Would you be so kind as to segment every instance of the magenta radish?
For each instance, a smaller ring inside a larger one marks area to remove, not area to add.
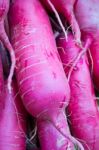
[[[85,0],[81,1],[83,0],[78,0],[75,5],[75,15],[82,33],[82,38],[85,42],[86,43],[89,38],[91,41],[91,45],[89,45],[89,46],[91,53],[93,61],[93,78],[96,88],[99,90],[99,62],[98,63],[99,57],[99,50],[98,52],[99,44],[99,18],[98,20],[99,16],[99,1],[97,0],[87,0],[87,1]]]
[[[9,91],[7,87],[7,85],[4,80],[3,74],[3,70],[1,61],[1,57],[0,60],[0,150],[14,150],[12,149],[19,150],[25,150],[26,148],[26,117],[27,115],[22,103],[19,95],[17,90],[18,90],[16,85],[17,84],[13,83],[13,89],[11,93],[9,93]],[[4,60],[3,64],[5,62]]]
[[[89,69],[89,66],[87,58],[85,53],[80,59],[74,68],[69,81],[71,92],[71,98],[70,102],[68,106],[69,119],[71,131],[72,135],[76,137],[83,145],[85,149],[86,150],[98,150],[99,148],[99,118],[98,107],[95,100],[95,95],[93,87],[91,80]],[[60,35],[57,39],[57,45],[59,48],[59,52],[62,62],[64,66],[64,71],[65,69],[66,76],[68,76],[72,63],[74,62],[78,55],[81,50],[75,44],[72,34],[69,34],[68,37],[68,41],[67,43],[63,35]]]
[[[7,85],[5,85],[4,89],[2,91],[2,97],[0,109],[1,110],[0,125],[0,150],[14,150],[12,149],[19,150],[26,150],[26,113],[22,103],[20,97],[17,92],[15,88],[16,86],[16,84],[12,86],[13,88],[12,92],[10,94],[7,87]]]
[[[58,54],[54,38],[49,20],[44,10],[39,1],[35,0],[24,0],[23,4],[20,0],[14,0],[10,7],[9,14],[9,21],[11,36],[11,42],[15,51],[16,61],[16,72],[15,72],[18,84],[21,97],[24,104],[29,113],[33,116],[37,118],[37,122],[38,132],[41,148],[43,150],[52,150],[50,149],[59,150],[64,150],[68,147],[73,149],[72,140],[74,143],[74,138],[71,137],[68,126],[65,114],[65,108],[68,104],[70,96],[70,91],[68,83]],[[61,138],[61,143],[59,142]],[[54,140],[51,138],[54,137]]]

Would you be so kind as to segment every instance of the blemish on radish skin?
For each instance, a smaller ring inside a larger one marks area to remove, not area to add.
[[[52,52],[50,52],[50,56],[54,58],[54,56]]]
[[[56,73],[55,72],[52,73],[54,78],[55,80],[57,77]]]
[[[52,52],[48,53],[47,50],[45,54],[48,58],[50,57],[54,59],[54,56]]]
[[[50,55],[47,51],[46,49],[45,55],[48,57],[50,57]]]

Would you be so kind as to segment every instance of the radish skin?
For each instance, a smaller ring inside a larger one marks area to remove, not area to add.
[[[15,85],[11,86],[14,88],[11,93],[11,95],[9,92],[6,83],[3,92],[2,90],[2,95],[3,99],[2,99],[0,108],[1,112],[0,125],[0,150],[14,150],[12,149],[19,150],[26,150],[26,113],[22,103],[19,95],[16,95],[16,90],[14,86],[17,86]]]
[[[86,150],[98,150],[99,148],[99,118],[98,107],[94,98],[95,96],[94,90],[93,87],[91,80],[89,69],[89,66],[86,54],[81,57],[73,70],[73,71],[71,75],[69,85],[70,83],[71,94],[71,98],[70,102],[68,106],[69,119],[71,131],[72,135],[76,137],[83,145],[85,149]],[[60,35],[57,39],[57,46],[60,47],[59,52],[64,68],[66,75],[68,75],[72,64],[75,60],[77,56],[81,50],[75,44],[73,37],[70,33],[68,36],[68,42],[65,40],[63,35]],[[63,49],[64,51],[60,50]]]
[[[96,87],[98,91],[99,89],[99,61],[98,63],[99,59],[99,50],[98,52],[99,46],[99,18],[98,20],[99,16],[99,0],[87,0],[87,1],[85,0],[81,1],[83,0],[78,0],[75,5],[75,15],[78,22],[79,26],[81,30],[82,38],[86,44],[86,42],[89,38],[91,40],[91,44],[89,46],[93,61],[93,71],[92,69],[93,75],[93,79],[95,84],[95,88]]]
[[[41,148],[43,150],[52,150],[50,149],[59,150],[65,150],[68,145],[73,149],[73,145],[69,137],[71,137],[67,123],[65,112],[65,108],[68,104],[70,95],[70,91],[68,83],[66,78],[64,72],[57,50],[54,38],[49,20],[44,10],[39,1],[35,0],[24,0],[23,4],[20,0],[14,0],[10,7],[9,16],[9,22],[11,31],[11,42],[14,48],[16,57],[16,76],[18,84],[21,97],[24,104],[29,113],[37,119],[37,124],[38,132]],[[54,140],[53,142],[50,138],[53,134]],[[60,138],[62,142],[59,146]],[[46,137],[49,140],[46,143]],[[62,135],[61,132],[64,133],[65,136]],[[58,119],[56,121],[56,115]]]
[[[3,69],[1,61],[1,57],[0,60],[0,150],[14,150],[12,149],[19,150],[25,150],[26,148],[26,143],[25,145],[26,139],[25,135],[26,131],[26,112],[21,101],[19,94],[17,92],[17,87],[15,83],[13,83],[13,89],[11,93],[10,94],[7,87],[7,83],[5,83],[3,76]]]

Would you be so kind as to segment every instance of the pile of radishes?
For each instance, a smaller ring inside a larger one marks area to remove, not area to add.
[[[99,150],[99,114],[97,100],[99,99],[97,95],[99,90],[99,0],[22,0],[0,0],[0,150]]]

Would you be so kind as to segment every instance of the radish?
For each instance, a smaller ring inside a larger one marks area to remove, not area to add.
[[[59,150],[66,150],[67,147],[73,149],[73,145],[72,142],[76,142],[83,149],[80,143],[75,140],[70,134],[65,113],[65,107],[68,105],[70,96],[70,91],[69,87],[57,50],[54,37],[52,31],[50,23],[45,11],[39,1],[35,0],[24,0],[24,2],[18,0],[14,0],[10,7],[9,14],[9,21],[11,36],[11,42],[15,51],[16,61],[16,72],[15,72],[19,88],[19,91],[23,102],[26,108],[31,115],[37,119],[37,124],[38,132],[41,148],[43,150],[52,150],[50,149]],[[52,140],[53,136],[55,138]]]
[[[78,22],[79,26],[81,30],[83,42],[84,40],[86,44],[86,42],[89,38],[91,42],[91,44],[89,46],[93,61],[93,79],[96,87],[99,91],[99,70],[98,72],[99,68],[99,53],[98,49],[99,43],[99,18],[98,20],[99,16],[99,0],[87,0],[87,1],[85,0],[81,1],[83,0],[78,0],[75,5],[75,15]]]
[[[26,148],[26,129],[26,117],[27,115],[22,103],[19,95],[17,91],[17,86],[14,82],[13,85],[12,91],[10,94],[8,88],[7,89],[7,84],[4,80],[3,74],[3,70],[1,61],[1,57],[0,59],[0,150],[14,150],[12,149],[19,150],[25,150]],[[5,56],[3,55],[2,55],[3,57]],[[4,60],[3,63],[5,62]]]
[[[78,62],[74,68],[70,77],[70,81],[69,81],[71,92],[71,98],[70,102],[68,106],[69,119],[71,131],[72,135],[76,137],[83,145],[85,149],[86,150],[98,150],[99,148],[99,118],[98,107],[95,100],[95,95],[92,82],[91,83],[91,78],[90,76],[88,60],[87,59],[86,54],[80,58]],[[74,63],[76,58],[81,50],[75,43],[72,34],[69,33],[68,37],[68,41],[67,43],[63,35],[60,35],[57,39],[57,45],[59,48],[59,52],[64,68],[66,75],[67,76],[68,76],[72,63]]]
[[[15,85],[13,84],[12,92],[10,94],[9,92],[6,83],[2,92],[2,99],[0,103],[1,103],[0,108],[1,112],[0,119],[0,150],[26,150],[26,113],[22,103],[20,97],[16,91],[16,83]]]

